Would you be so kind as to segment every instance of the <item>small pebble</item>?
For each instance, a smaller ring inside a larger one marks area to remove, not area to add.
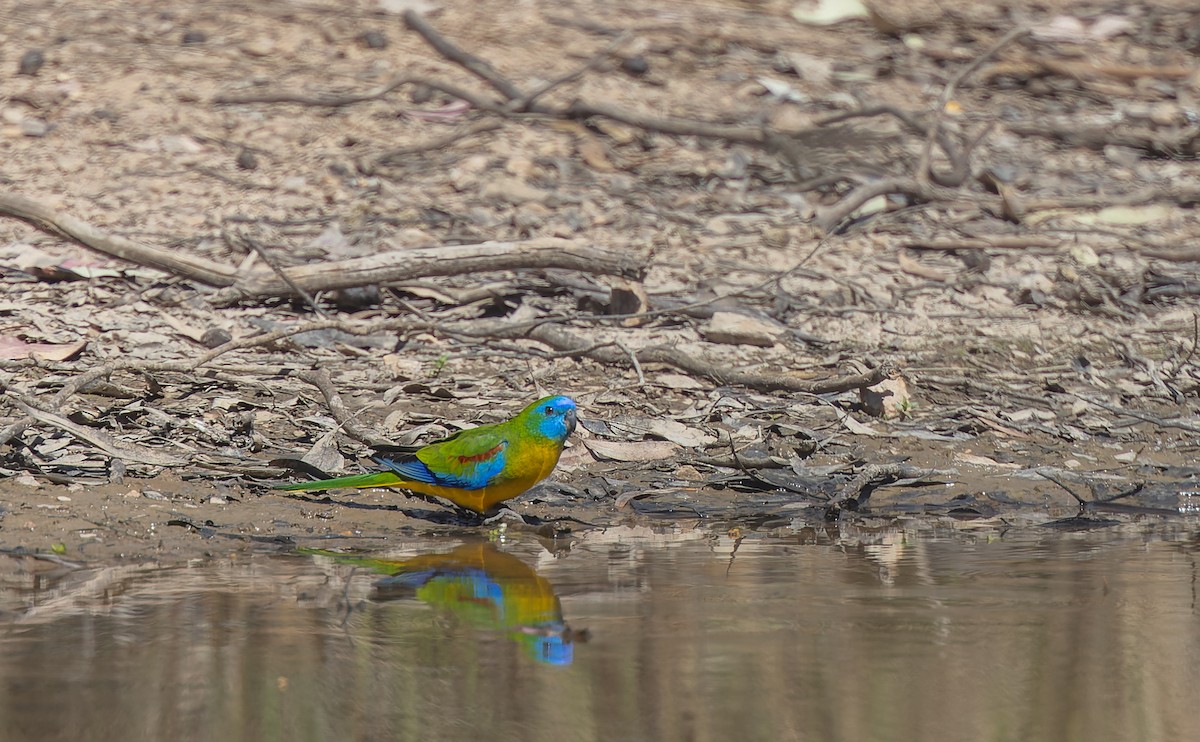
[[[33,49],[26,52],[20,59],[18,69],[18,74],[22,75],[33,76],[38,74],[45,61],[44,55],[42,51],[37,49]]]
[[[372,49],[385,49],[388,45],[388,41],[382,32],[375,30],[365,32],[358,37],[363,46]]]
[[[44,120],[33,118],[27,118],[22,120],[20,126],[22,134],[29,137],[43,137],[49,132],[50,127]]]
[[[258,166],[257,157],[249,150],[243,149],[239,154],[236,160],[237,167],[244,170],[255,170]]]
[[[624,59],[621,64],[621,69],[626,73],[633,76],[641,76],[646,74],[649,70],[649,65],[647,60],[643,57],[639,55]]]
[[[201,343],[208,348],[215,348],[231,341],[233,336],[227,331],[218,327],[210,327],[205,331],[201,337]]]
[[[202,44],[206,42],[208,37],[204,31],[192,29],[188,29],[183,33],[181,41],[185,45]]]
[[[381,301],[381,294],[379,288],[374,286],[344,288],[333,293],[333,301],[338,308],[344,311],[352,311],[377,306]]]
[[[414,104],[420,105],[428,102],[434,97],[434,91],[429,86],[422,84],[415,84],[412,88],[410,95],[410,101]]]

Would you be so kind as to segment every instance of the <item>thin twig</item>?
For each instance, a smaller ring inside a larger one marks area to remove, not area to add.
[[[1092,399],[1077,393],[1071,393],[1077,398],[1083,401],[1114,413],[1129,416],[1153,424],[1162,428],[1173,428],[1188,431],[1194,433],[1200,433],[1200,425],[1184,422],[1180,419],[1166,419],[1140,411],[1131,410]]]
[[[1069,494],[1082,506],[1086,505],[1088,501],[1071,489],[1068,485],[1045,469],[1037,469],[1036,473],[1046,479],[1057,485]]]
[[[622,33],[603,49],[595,54],[584,64],[571,72],[549,81],[538,87],[518,100],[510,101],[507,107],[514,111],[527,111],[536,99],[556,88],[573,81],[579,78],[596,67],[632,37],[630,30]]]
[[[313,296],[291,279],[281,266],[259,241],[247,234],[241,233],[234,236],[226,230],[225,237],[227,243],[238,243],[253,250],[294,293],[302,298],[314,311],[321,319],[330,317],[319,305]]]
[[[421,35],[437,52],[447,59],[457,64],[488,83],[510,101],[522,98],[524,94],[517,86],[499,74],[487,61],[473,55],[460,48],[445,38],[414,10],[405,10],[402,16],[407,27]]]
[[[368,175],[374,174],[377,168],[389,166],[395,160],[428,151],[443,149],[462,139],[502,128],[502,122],[494,120],[479,120],[471,123],[464,127],[444,136],[425,142],[393,149],[360,161],[358,167],[359,171]]]
[[[616,341],[615,345],[627,354],[631,362],[633,368],[637,375],[639,387],[644,387],[646,383],[645,375],[636,353],[625,343],[621,341]]]
[[[332,415],[342,429],[353,438],[372,446],[389,445],[394,443],[386,438],[373,433],[354,419],[361,412],[352,414],[348,411],[340,394],[334,386],[329,373],[325,368],[307,371],[302,371],[297,374],[298,378],[316,387],[321,393]]]
[[[923,147],[916,174],[917,181],[924,185],[928,183],[932,173],[931,166],[932,148],[940,133],[947,106],[961,83],[984,63],[1013,41],[1029,33],[1029,28],[1023,26],[1012,29],[986,49],[970,63],[956,73],[944,87],[938,99],[934,113],[934,121],[930,127]]]
[[[495,113],[505,113],[503,104],[452,84],[424,76],[400,75],[383,84],[359,93],[346,93],[342,94],[328,93],[315,95],[295,92],[270,90],[259,92],[227,93],[215,96],[211,102],[216,105],[230,105],[262,103],[266,104],[285,103],[323,107],[343,107],[381,98],[400,88],[408,85],[425,87],[467,102],[474,108]]]

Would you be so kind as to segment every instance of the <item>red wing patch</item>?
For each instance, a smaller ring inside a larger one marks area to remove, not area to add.
[[[458,463],[465,465],[471,463],[476,463],[490,459],[500,452],[506,446],[505,441],[501,443],[489,450],[482,453],[470,456],[457,456]]]

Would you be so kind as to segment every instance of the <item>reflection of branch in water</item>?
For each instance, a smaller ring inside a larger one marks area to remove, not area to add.
[[[49,583],[51,587],[19,592],[14,596],[15,591],[5,591],[5,597],[16,597],[17,604],[6,610],[16,615],[12,624],[27,624],[53,621],[71,615],[105,613],[113,611],[116,605],[115,598],[127,592],[127,588],[135,576],[144,572],[146,565],[141,564],[88,569],[80,569],[63,574],[60,579],[40,581],[38,586]]]
[[[1143,515],[1154,515],[1166,517],[1183,515],[1177,510],[1173,509],[1115,503],[1116,500],[1125,498],[1140,493],[1145,486],[1144,482],[1137,483],[1127,489],[1110,496],[1102,498],[1091,484],[1088,485],[1094,499],[1087,501],[1048,469],[1043,468],[1036,470],[1037,474],[1059,486],[1074,498],[1079,503],[1079,513],[1071,520],[1081,518],[1086,512],[1104,512],[1118,514]]]

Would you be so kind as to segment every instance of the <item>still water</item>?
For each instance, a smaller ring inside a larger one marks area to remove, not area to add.
[[[811,530],[765,536],[618,529],[582,534],[566,549],[525,536],[475,543],[425,541],[358,558],[320,552],[243,556],[166,568],[144,564],[70,570],[28,560],[5,560],[0,596],[0,740],[522,740],[1024,740],[1200,740],[1200,615],[1197,611],[1197,534],[1177,528],[1166,532],[924,534],[894,530],[865,533]]]

